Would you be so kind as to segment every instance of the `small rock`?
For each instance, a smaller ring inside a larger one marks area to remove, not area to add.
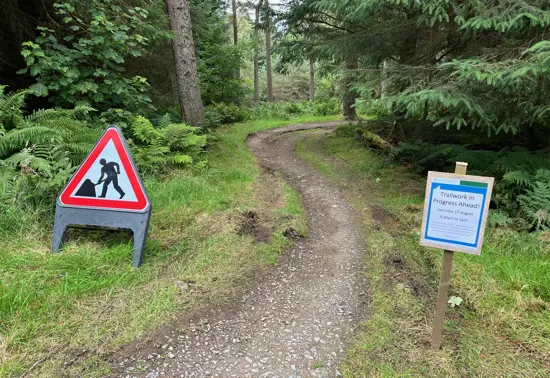
[[[294,229],[295,228],[290,227],[283,232],[283,236],[287,238],[288,239],[297,239],[302,237],[303,236]]]

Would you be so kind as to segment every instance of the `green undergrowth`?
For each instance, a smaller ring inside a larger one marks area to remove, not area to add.
[[[512,376],[541,377],[550,375],[550,274],[550,238],[548,233],[520,233],[507,228],[489,227],[481,257],[457,253],[454,258],[450,294],[465,299],[461,306],[447,308],[443,349],[433,351],[429,345],[442,256],[442,251],[419,247],[419,230],[421,226],[424,180],[404,167],[390,163],[374,151],[366,149],[356,140],[345,126],[332,135],[310,135],[299,143],[296,148],[299,155],[342,186],[349,201],[361,216],[367,237],[367,272],[370,284],[368,318],[362,323],[340,368],[345,377],[409,377],[426,376],[449,377],[453,376],[498,377]]]
[[[327,120],[332,117],[304,117],[291,120],[261,120],[220,129],[214,135],[216,140],[207,151],[208,166],[194,171],[174,171],[170,177],[162,181],[148,179],[145,183],[154,207],[143,266],[138,269],[131,267],[132,236],[121,232],[71,230],[64,250],[55,256],[50,253],[50,242],[53,219],[41,219],[30,212],[8,231],[0,233],[0,375],[9,377],[23,374],[32,367],[29,376],[101,376],[109,371],[104,357],[122,345],[136,339],[173,318],[205,304],[220,303],[230,299],[248,280],[253,271],[272,264],[288,242],[281,234],[288,226],[306,232],[299,196],[277,175],[263,174],[261,181],[258,165],[245,144],[247,134],[287,124]],[[261,228],[268,230],[269,240],[258,241],[254,234],[246,231],[250,213],[254,213],[252,229]]]

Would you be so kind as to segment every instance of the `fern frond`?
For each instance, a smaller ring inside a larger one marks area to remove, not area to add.
[[[194,163],[192,157],[188,155],[178,154],[177,155],[173,155],[169,157],[169,162],[171,165],[178,166],[183,166]]]
[[[137,116],[132,122],[132,130],[136,138],[140,141],[144,143],[152,143],[160,139],[164,139],[164,135],[156,129],[148,119],[142,116]]]
[[[35,156],[27,150],[25,150],[18,153],[12,155],[7,159],[3,160],[6,164],[15,168],[24,168],[39,172],[48,176],[50,176],[52,172],[52,166],[49,160],[39,157]]]
[[[171,116],[167,113],[161,117],[158,122],[158,127],[163,128],[167,126],[172,123]]]
[[[21,109],[24,105],[26,96],[31,92],[27,91],[21,91],[13,93],[7,95],[3,93],[5,87],[1,86],[0,89],[0,124],[2,125],[2,129],[9,129],[21,126],[24,122],[23,114]]]
[[[0,141],[0,157],[6,157],[11,151],[20,150],[29,145],[36,144],[45,144],[54,145],[61,142],[62,138],[59,132],[50,128],[41,126],[10,130]]]
[[[548,229],[550,226],[550,170],[539,169],[535,178],[537,180],[531,187],[531,189],[526,190],[525,194],[518,196],[521,209],[525,217],[530,220],[535,227],[539,229]]]
[[[72,109],[61,109],[57,108],[45,109],[40,109],[35,111],[31,114],[24,118],[26,121],[31,123],[34,122],[40,122],[56,120],[63,119],[68,119],[73,120],[80,119],[87,116],[96,109],[88,106],[79,106]]]
[[[523,188],[532,188],[534,184],[532,175],[525,171],[520,170],[518,171],[514,171],[506,173],[503,177],[503,181],[514,184]]]
[[[20,109],[25,105],[25,99],[27,95],[31,94],[31,92],[27,90],[20,91],[9,94],[4,94],[4,85],[0,89],[0,116],[8,112],[16,111],[21,113]]]

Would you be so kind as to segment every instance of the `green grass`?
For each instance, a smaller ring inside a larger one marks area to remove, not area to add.
[[[319,369],[325,367],[325,364],[323,362],[319,361],[318,361],[314,363],[313,362],[312,369]]]
[[[391,163],[382,156],[365,148],[354,139],[351,127],[342,127],[334,136],[310,135],[297,145],[299,155],[342,186],[348,199],[361,216],[367,236],[367,272],[370,284],[368,319],[362,324],[340,369],[345,377],[368,377],[467,376],[494,377],[517,376],[541,377],[550,375],[550,299],[548,295],[550,252],[547,233],[520,233],[504,228],[489,228],[481,257],[457,253],[454,258],[450,294],[465,299],[461,306],[447,309],[443,349],[434,352],[429,346],[442,253],[438,250],[419,247],[419,233],[421,223],[424,181],[403,167]]]
[[[262,189],[257,163],[245,144],[247,134],[287,124],[327,120],[332,117],[304,117],[291,120],[261,120],[223,128],[215,133],[217,139],[207,154],[208,166],[200,171],[177,171],[168,179],[161,181],[148,179],[145,183],[153,204],[152,221],[143,264],[139,269],[131,267],[131,236],[119,232],[73,230],[62,253],[53,256],[49,250],[53,217],[39,221],[34,213],[12,214],[13,221],[0,231],[0,376],[19,376],[36,362],[40,362],[31,373],[35,376],[60,376],[62,372],[69,376],[103,376],[108,370],[104,356],[122,345],[138,338],[161,324],[204,304],[227,301],[242,288],[255,268],[269,266],[289,243],[280,233],[287,227],[294,227],[302,232],[306,231],[299,196],[278,176],[269,178],[269,190]],[[238,229],[244,213],[250,210],[257,212],[263,225],[274,233],[270,243],[256,243],[252,236],[239,234]],[[88,351],[80,358],[66,366],[68,356],[83,348]],[[274,209],[262,196],[263,191],[276,199],[278,206]],[[188,282],[188,290],[182,292],[177,286],[177,281]]]

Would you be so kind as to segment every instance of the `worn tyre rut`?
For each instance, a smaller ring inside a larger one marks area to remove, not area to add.
[[[308,221],[309,235],[298,240],[281,258],[278,266],[232,306],[229,314],[226,309],[213,310],[207,316],[203,325],[191,332],[182,333],[177,348],[170,352],[168,358],[135,376],[159,377],[339,377],[338,365],[364,311],[366,299],[366,281],[363,274],[365,240],[352,209],[336,186],[296,156],[294,146],[297,139],[307,137],[305,133],[292,133],[299,130],[318,128],[334,128],[338,122],[315,124],[295,125],[251,135],[246,142],[260,164],[283,173],[288,182],[301,194]]]

